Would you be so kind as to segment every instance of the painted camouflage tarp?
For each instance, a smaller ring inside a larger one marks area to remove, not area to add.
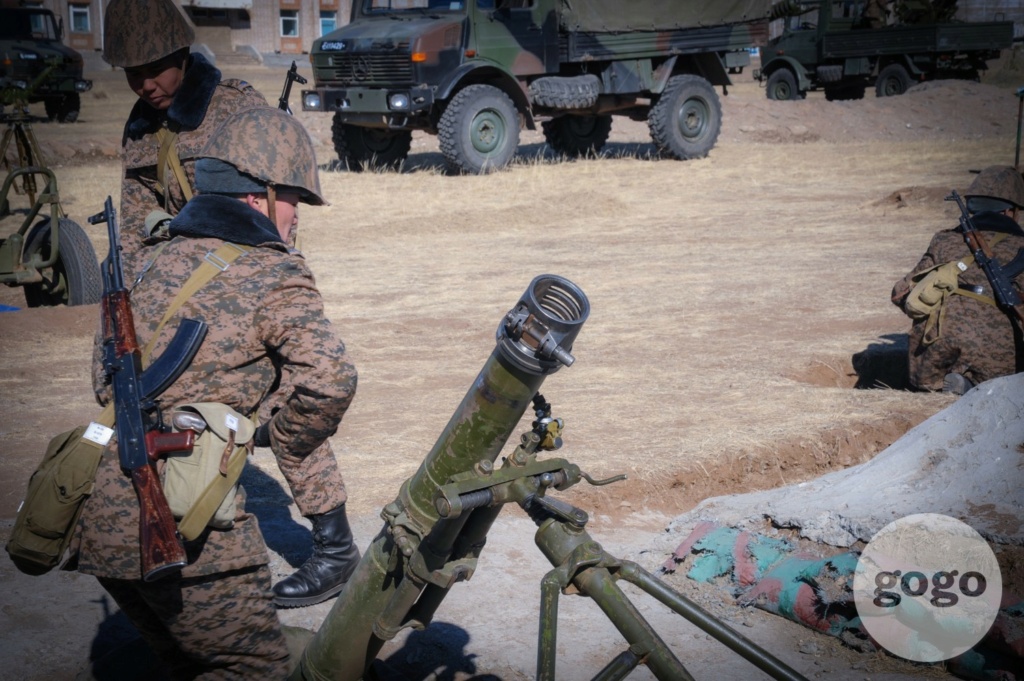
[[[772,0],[723,0],[715,2],[698,2],[690,0],[636,0],[629,3],[628,10],[624,12],[622,0],[558,0],[559,24],[568,30],[587,32],[624,32],[692,28],[754,21],[767,18]]]

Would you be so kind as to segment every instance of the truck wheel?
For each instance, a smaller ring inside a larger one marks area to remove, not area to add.
[[[411,130],[389,130],[360,127],[340,122],[340,112],[336,112],[332,124],[332,140],[339,159],[350,171],[359,172],[367,168],[383,168],[391,170],[398,170],[407,158],[411,145]]]
[[[900,64],[891,64],[882,69],[876,82],[876,97],[894,96],[904,94],[911,84],[911,79],[906,69]]]
[[[28,307],[67,305],[85,305],[99,302],[102,294],[101,275],[95,251],[83,229],[73,220],[60,218],[58,223],[59,235],[59,251],[57,259],[52,267],[41,270],[43,282],[23,286]],[[35,256],[42,260],[49,258],[51,251],[51,228],[50,219],[46,218],[35,224],[26,235],[23,262],[27,263]]]
[[[439,146],[450,171],[457,173],[480,174],[503,168],[512,160],[519,143],[519,115],[511,99],[498,88],[483,84],[473,84],[458,92],[450,101],[440,119],[438,128]]]
[[[556,153],[571,157],[577,157],[589,154],[595,154],[603,148],[609,136],[612,125],[612,117],[608,115],[582,116],[565,115],[542,123],[542,128],[546,141]]]
[[[779,68],[769,76],[766,86],[766,94],[768,99],[782,101],[803,99],[803,95],[799,92],[796,79],[793,73],[785,68]]]
[[[700,76],[685,74],[671,77],[664,91],[649,111],[648,122],[651,136],[660,154],[683,160],[705,157],[714,146],[720,133],[722,114],[718,96],[709,82]]]
[[[58,98],[49,98],[44,100],[44,105],[47,116],[51,120],[56,120],[61,123],[72,123],[78,120],[80,109],[80,95],[77,93],[70,93]]]
[[[545,77],[534,81],[528,86],[533,105],[558,109],[586,109],[592,107],[597,101],[600,91],[600,80],[598,76],[593,74],[586,74],[575,77]]]

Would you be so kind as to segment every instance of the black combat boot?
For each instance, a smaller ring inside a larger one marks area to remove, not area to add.
[[[344,503],[334,510],[318,515],[309,516],[313,526],[313,554],[295,573],[273,586],[274,600],[276,606],[286,608],[308,606],[324,601],[338,594],[354,571],[360,560],[360,553],[354,541],[346,515]]]

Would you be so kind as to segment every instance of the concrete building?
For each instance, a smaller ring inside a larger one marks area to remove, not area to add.
[[[197,48],[215,57],[218,63],[237,61],[262,61],[267,55],[299,55],[308,53],[313,40],[348,22],[353,0],[173,0],[182,7],[195,26]],[[108,0],[0,0],[1,5],[43,6],[52,10],[65,26],[65,41],[72,47],[84,53],[101,50],[103,37],[102,17]],[[1010,20],[1015,22],[1015,37],[1024,41],[1024,2],[1020,0],[959,0],[957,18],[968,21]],[[628,0],[623,0],[624,6],[628,8]]]
[[[261,61],[265,54],[301,55],[308,52],[313,40],[348,22],[352,0],[175,0],[196,27],[196,46],[205,45],[218,61]],[[0,0],[0,4],[11,6],[38,6],[51,9],[64,25],[66,44],[82,52],[101,51],[103,40],[102,17],[109,0]]]

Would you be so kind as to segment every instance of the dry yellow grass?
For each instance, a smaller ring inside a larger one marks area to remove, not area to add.
[[[933,231],[954,222],[941,193],[970,183],[969,169],[1013,160],[1013,139],[1004,133],[951,143],[940,136],[917,141],[781,144],[721,142],[706,159],[683,163],[641,158],[646,141],[627,125],[625,154],[561,163],[527,149],[526,158],[505,172],[483,177],[448,177],[437,171],[436,142],[417,137],[411,173],[321,172],[322,187],[333,206],[301,209],[301,243],[322,290],[328,315],[336,323],[361,374],[358,396],[333,442],[349,481],[353,508],[370,512],[389,500],[431,447],[494,345],[494,328],[536,274],[553,273],[570,278],[588,294],[593,311],[574,348],[578,363],[548,379],[542,390],[566,424],[564,455],[598,478],[626,471],[631,481],[590,493],[588,502],[607,509],[625,497],[674,513],[709,494],[788,483],[868,458],[908,428],[951,402],[947,396],[851,388],[850,356],[907,330],[908,322],[888,301],[891,284],[914,265]],[[103,73],[76,126],[35,126],[46,144],[74,143],[84,135],[114,147],[131,99],[117,74]],[[80,224],[118,189],[118,163],[103,159],[87,164],[77,161],[58,169],[63,205]],[[21,419],[49,409],[50,392],[23,376],[21,402],[5,415],[2,429],[39,451],[47,433],[28,433]],[[316,138],[322,164],[330,161],[329,117],[301,114]],[[60,351],[80,378],[87,376],[88,338],[82,335]],[[245,75],[276,101],[280,74],[252,69]],[[731,93],[735,107],[764,96],[754,86]],[[931,197],[897,208],[896,191]],[[5,366],[23,361],[10,343],[3,350]],[[88,228],[101,258],[107,248],[100,230]],[[534,132],[523,145],[540,143]]]

